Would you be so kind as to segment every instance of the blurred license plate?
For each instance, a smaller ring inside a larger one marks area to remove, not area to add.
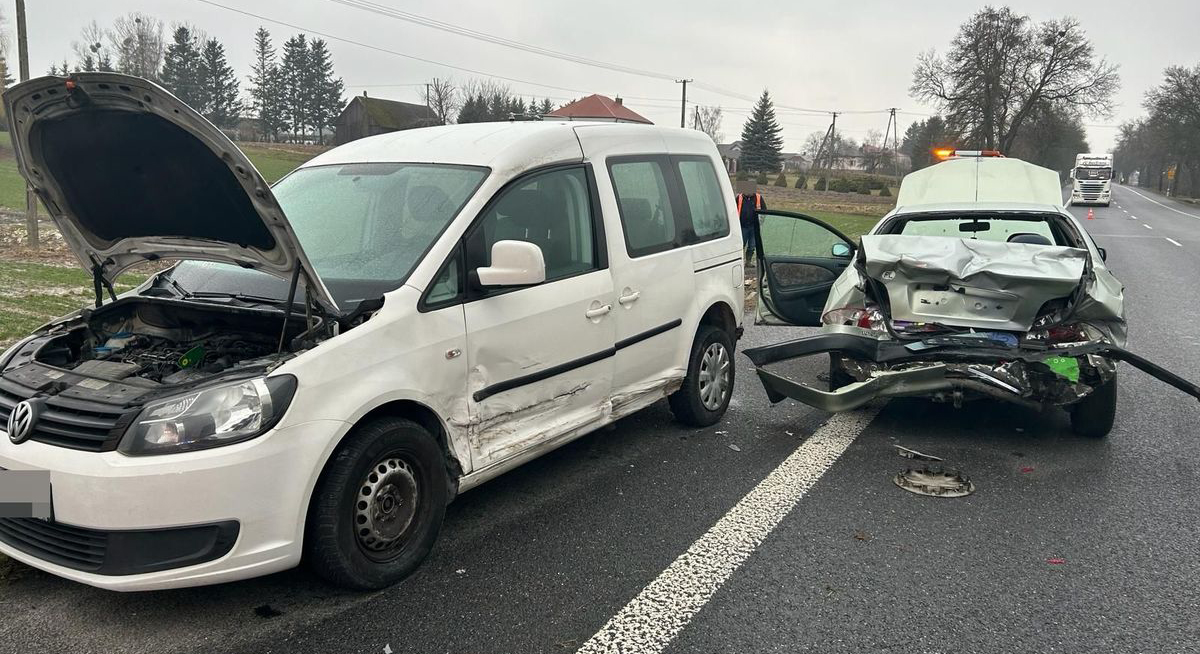
[[[49,470],[7,470],[0,468],[0,518],[37,518],[49,521],[53,517],[52,504],[52,495]]]

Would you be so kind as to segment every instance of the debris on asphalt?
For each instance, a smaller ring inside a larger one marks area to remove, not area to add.
[[[283,612],[273,607],[269,604],[264,604],[254,608],[255,615],[262,618],[274,618],[283,615]]]
[[[925,461],[938,462],[945,461],[941,457],[925,454],[921,452],[901,446],[897,444],[893,444],[900,456],[906,458]]]
[[[961,497],[974,493],[975,485],[958,470],[921,468],[923,469],[907,469],[895,475],[893,480],[896,485],[903,489],[916,494],[938,497]]]
[[[1048,558],[1046,561],[1048,564],[1057,565],[1066,563],[1066,560],[1062,558]]]
[[[730,443],[726,445],[730,449],[736,452],[741,452],[741,448],[737,445],[732,443]]]
[[[456,574],[461,575],[466,573],[466,569],[458,569],[454,572],[456,572]]]
[[[870,534],[862,530],[856,530],[853,537],[857,540],[862,541],[868,541],[872,538]]]
[[[1034,467],[1030,466],[1026,466],[1021,468],[1021,472],[1024,473],[1030,473],[1034,471]]]
[[[717,435],[724,435],[728,434],[728,431],[720,430],[719,430],[714,433]]]

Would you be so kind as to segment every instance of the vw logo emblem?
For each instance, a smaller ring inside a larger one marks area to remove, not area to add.
[[[7,428],[9,438],[12,443],[19,444],[27,440],[32,434],[36,415],[35,406],[29,401],[22,401],[15,406],[8,419]]]

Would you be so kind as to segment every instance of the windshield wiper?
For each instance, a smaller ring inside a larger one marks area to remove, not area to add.
[[[187,299],[200,298],[198,299],[211,298],[227,298],[247,303],[262,304],[269,304],[277,306],[282,306],[286,304],[286,300],[278,298],[274,298],[240,293],[220,292],[214,291],[197,291],[193,292],[188,292],[184,297]]]

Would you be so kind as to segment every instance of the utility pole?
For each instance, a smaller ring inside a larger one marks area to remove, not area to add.
[[[18,39],[19,74],[20,81],[25,83],[29,78],[29,71],[25,0],[16,0],[16,15]],[[26,209],[27,243],[31,249],[39,248],[39,235],[37,209],[37,198],[31,185],[26,183]]]
[[[686,119],[686,93],[687,83],[694,81],[691,79],[681,79],[679,80],[675,80],[676,83],[682,83],[681,115],[680,124],[680,128],[686,127],[685,121]]]
[[[694,129],[700,129],[700,115],[698,104],[694,109],[694,113],[693,126]]]
[[[829,168],[831,171],[838,162],[838,112],[829,112],[830,115],[833,115],[833,121],[829,125]]]
[[[896,176],[899,177],[899,165],[897,159],[897,149],[895,142],[898,136],[898,125],[896,122],[896,114],[897,108],[893,107],[888,109],[889,113],[889,117],[888,122],[883,139],[880,145],[881,151],[888,148],[888,136],[892,136],[893,143],[892,148],[892,155],[893,169]]]

